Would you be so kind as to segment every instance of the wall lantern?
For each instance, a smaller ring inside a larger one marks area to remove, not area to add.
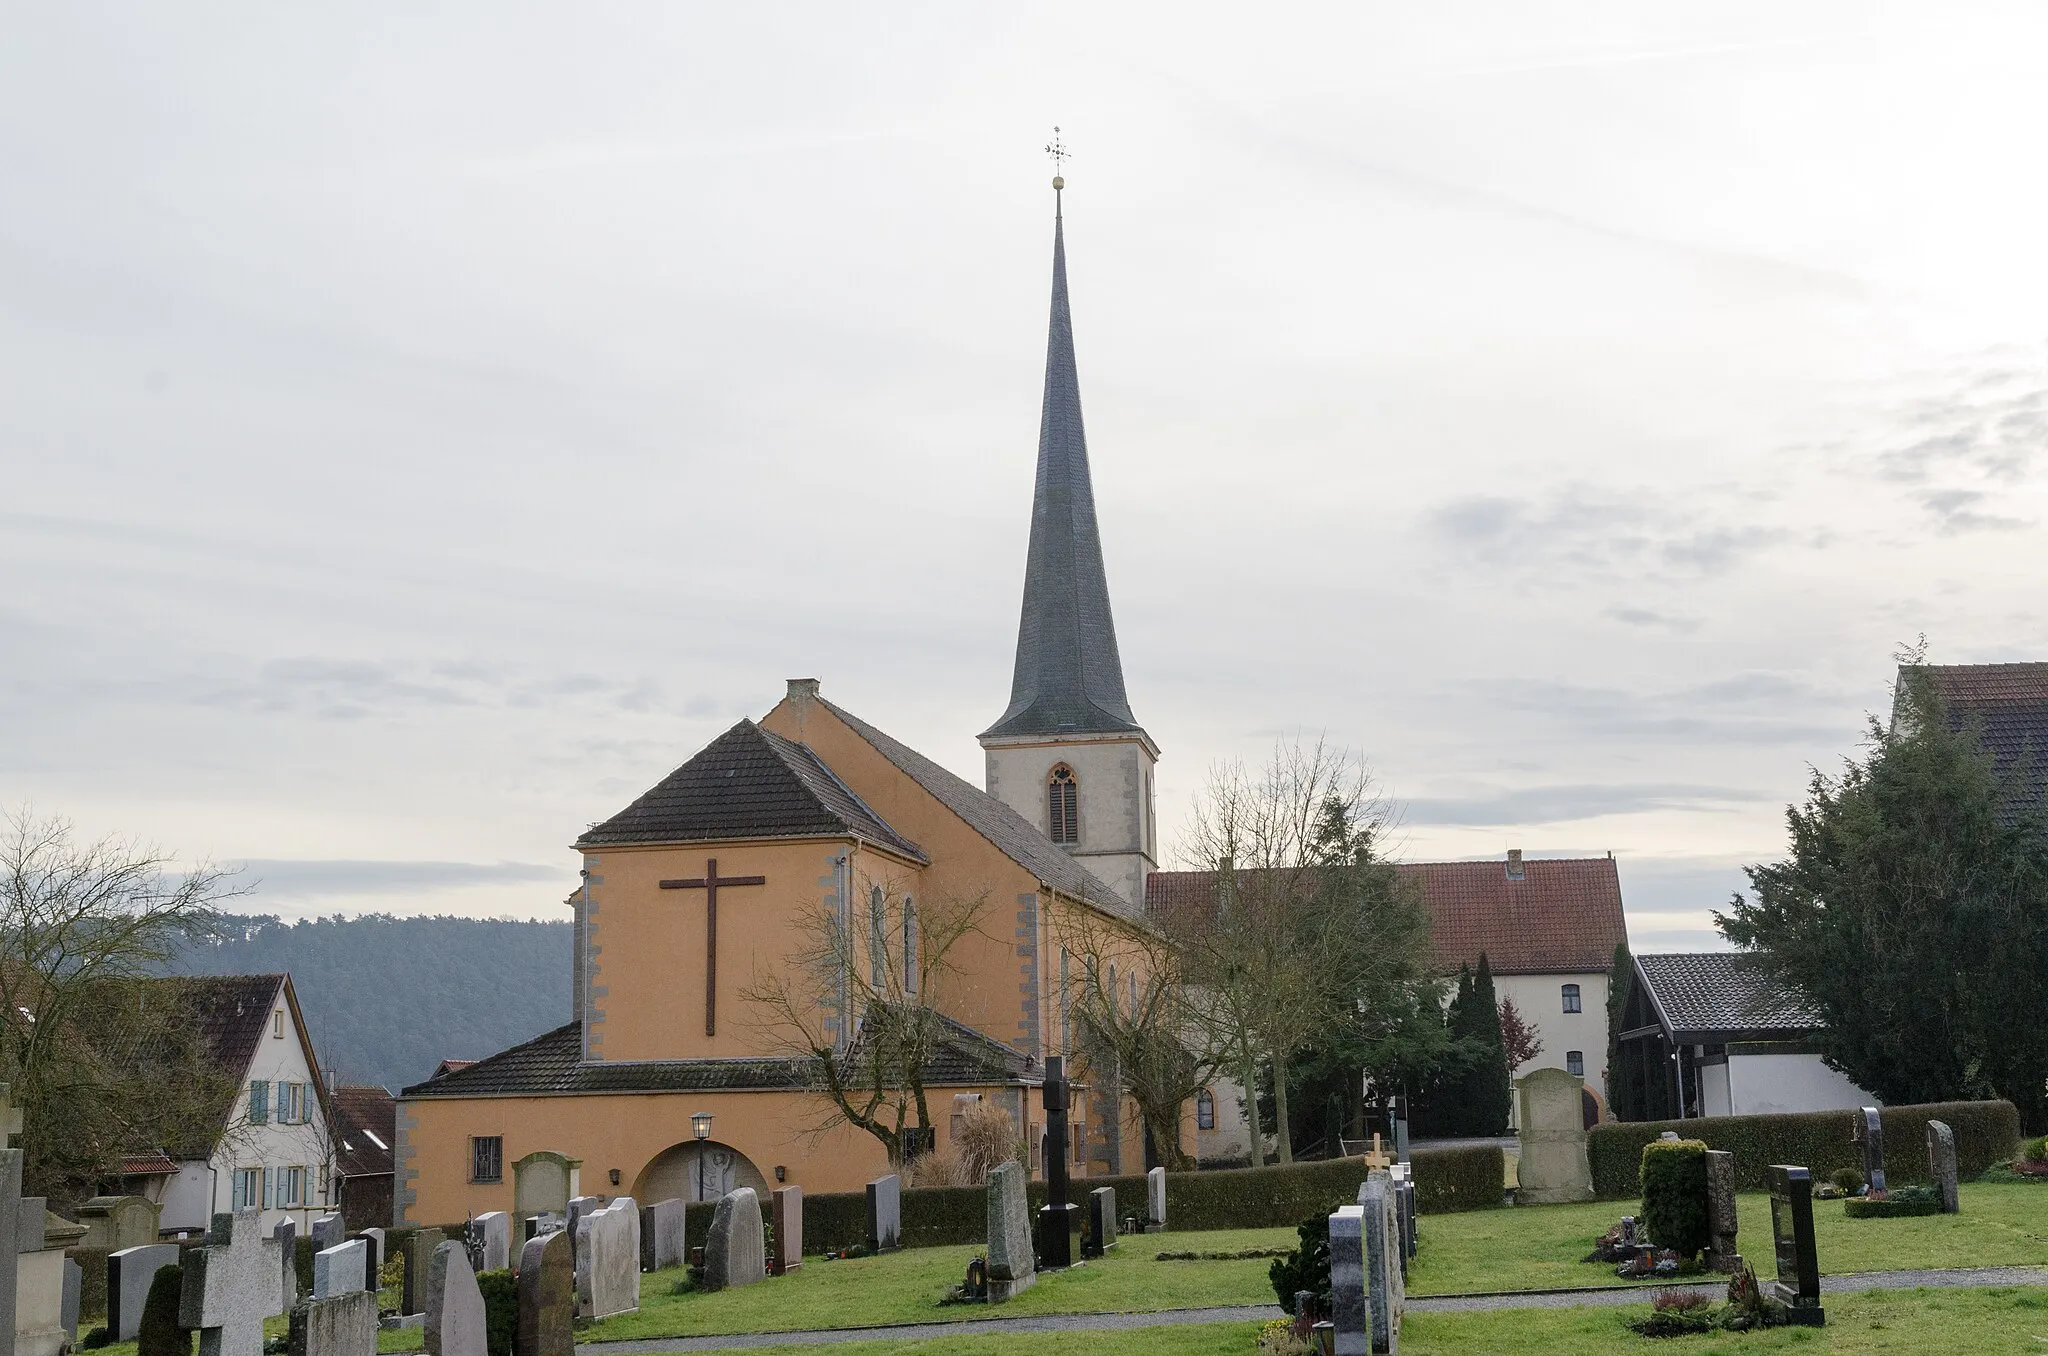
[[[691,1125],[695,1138],[700,1141],[708,1140],[710,1134],[713,1117],[711,1113],[700,1113],[692,1114]]]
[[[616,1186],[620,1185],[621,1179],[621,1170],[615,1168],[609,1169],[609,1181],[611,1185]]]
[[[786,1165],[776,1165],[774,1169],[775,1178],[778,1183],[786,1182]]]

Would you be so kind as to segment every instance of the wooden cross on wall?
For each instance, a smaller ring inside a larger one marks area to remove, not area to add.
[[[703,889],[707,897],[707,943],[706,1036],[715,1035],[716,1011],[716,959],[718,890],[726,886],[761,886],[766,884],[764,876],[719,877],[716,858],[708,858],[704,877],[698,878],[659,881],[660,889]]]

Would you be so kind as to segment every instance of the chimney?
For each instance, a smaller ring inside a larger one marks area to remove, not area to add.
[[[816,678],[792,678],[787,680],[786,698],[795,715],[797,724],[798,742],[804,742],[807,715],[812,704],[820,697],[820,680]]]
[[[1506,871],[1506,878],[1511,881],[1522,881],[1525,877],[1522,849],[1517,848],[1507,850]]]

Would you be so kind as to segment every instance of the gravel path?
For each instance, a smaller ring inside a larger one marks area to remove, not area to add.
[[[903,1341],[963,1335],[1065,1331],[1109,1331],[1168,1326],[1264,1320],[1281,1316],[1278,1306],[1235,1306],[1137,1313],[1053,1315],[829,1330],[686,1338],[662,1338],[577,1344],[578,1356],[647,1356],[652,1353],[736,1351],[777,1345],[816,1346],[883,1338]],[[1525,1308],[1560,1308],[1641,1304],[1656,1287],[1639,1285],[1551,1291],[1411,1297],[1406,1306],[1411,1313],[1465,1312]],[[1822,1289],[1827,1294],[1925,1287],[2048,1286],[2048,1269],[2027,1267],[1899,1271],[1823,1276]],[[1725,1289],[1725,1280],[1681,1282],[1668,1287],[1716,1293]]]

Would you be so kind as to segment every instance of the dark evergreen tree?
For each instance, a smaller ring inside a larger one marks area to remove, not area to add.
[[[1781,862],[1750,867],[1751,897],[1738,896],[1717,922],[1726,936],[1811,1000],[1827,1020],[1825,1047],[1830,1062],[1887,1102],[1908,1103],[1983,1097],[2009,1097],[2035,1130],[2048,1118],[2048,854],[2040,787],[2042,750],[2020,750],[2006,776],[1999,775],[1975,723],[1950,719],[1922,667],[1903,666],[1889,726],[1871,721],[1866,760],[1847,760],[1839,776],[1812,775],[1805,804],[1787,808],[1791,853]]]
[[[1623,1029],[1624,1014],[1634,985],[1632,956],[1625,941],[1617,944],[1610,967],[1606,1010],[1609,1035],[1606,1081],[1609,1112],[1620,1121],[1639,1121],[1645,1119],[1642,1060],[1640,1042],[1630,1042],[1626,1048],[1619,1038]]]
[[[1468,1078],[1468,1099],[1474,1135],[1500,1135],[1507,1131],[1512,1107],[1513,1087],[1499,1016],[1498,1001],[1488,958],[1482,952],[1474,978],[1466,1033],[1485,1048]]]

